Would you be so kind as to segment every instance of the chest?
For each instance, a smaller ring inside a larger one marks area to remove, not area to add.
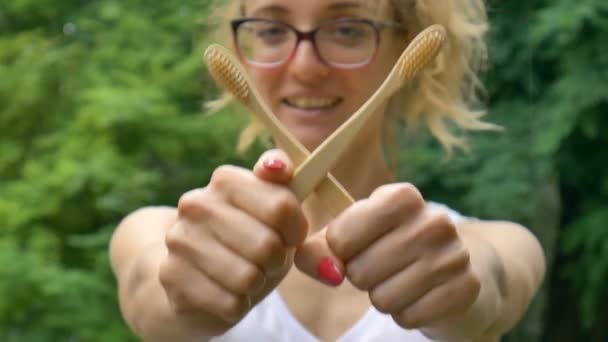
[[[279,286],[279,292],[293,316],[311,333],[323,341],[334,341],[350,329],[371,307],[367,293],[358,290],[346,281],[338,288],[332,288],[311,279],[294,268],[290,272]]]

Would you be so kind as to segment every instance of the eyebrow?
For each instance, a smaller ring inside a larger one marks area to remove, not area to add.
[[[266,6],[262,6],[261,8],[258,8],[252,12],[253,15],[257,15],[265,13],[272,14],[284,14],[288,13],[287,9],[286,8],[279,5],[270,5]]]
[[[340,2],[334,3],[328,6],[328,9],[333,10],[340,10],[354,8],[365,8],[368,6],[364,6],[361,2],[362,1],[344,1]]]
[[[280,5],[270,4],[272,5],[263,6],[259,8],[251,13],[257,15],[265,13],[271,14],[284,15],[289,13],[288,9]],[[367,8],[359,1],[342,1],[333,3],[328,6],[328,10],[332,11],[336,11],[355,8]]]

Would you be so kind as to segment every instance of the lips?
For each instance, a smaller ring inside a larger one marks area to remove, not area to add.
[[[290,97],[284,99],[283,102],[288,106],[303,110],[321,110],[330,109],[335,107],[343,100],[339,97]]]

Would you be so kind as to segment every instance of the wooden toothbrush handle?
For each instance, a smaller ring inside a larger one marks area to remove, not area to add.
[[[270,111],[260,100],[251,99],[249,102],[249,108],[262,122],[285,151],[291,159],[296,169],[309,158],[310,152],[292,135],[277,122],[270,117]],[[354,203],[354,199],[332,174],[328,172],[315,189],[316,194],[320,197],[323,203],[331,216],[335,218],[345,209]],[[254,92],[251,96],[259,96]],[[302,201],[306,198],[298,198]]]
[[[328,172],[327,177],[325,177],[315,190],[316,194],[320,197],[330,213],[335,218],[344,210],[354,203],[354,199],[342,185]]]
[[[331,173],[327,173],[325,177],[321,181],[314,190],[327,209],[330,215],[335,218],[345,209],[354,203],[354,199],[335,177]],[[307,149],[296,141],[294,137],[285,132],[281,136],[275,136],[283,145],[286,152],[292,160],[296,168],[300,166],[310,155]],[[303,201],[305,198],[298,198]]]

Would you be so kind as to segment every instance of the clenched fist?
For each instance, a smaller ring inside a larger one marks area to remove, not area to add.
[[[298,249],[295,260],[298,267],[308,274],[314,275],[315,262],[311,263],[311,255],[317,255],[316,260],[330,259],[338,272],[344,273],[351,283],[360,290],[368,292],[371,303],[378,311],[392,315],[393,319],[402,327],[410,329],[432,326],[437,321],[445,322],[463,315],[476,299],[480,291],[480,281],[471,264],[469,252],[459,237],[455,227],[446,214],[430,209],[419,192],[413,185],[402,183],[381,186],[373,192],[369,198],[358,201],[340,215],[324,230],[311,237]]]
[[[302,243],[307,234],[307,222],[296,198],[285,185],[290,179],[293,170],[289,160],[281,151],[274,150],[264,153],[252,171],[232,166],[223,166],[214,171],[209,184],[204,188],[193,190],[181,196],[178,206],[178,219],[166,234],[167,255],[160,267],[159,277],[172,307],[176,313],[189,317],[194,323],[217,328],[212,330],[222,331],[233,325],[280,282],[291,267],[294,247]]]

